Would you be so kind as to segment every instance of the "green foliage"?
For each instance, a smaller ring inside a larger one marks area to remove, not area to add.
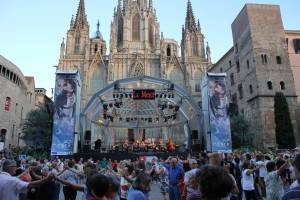
[[[26,119],[23,124],[23,133],[22,137],[21,137],[30,148],[36,149],[38,148],[49,149],[51,144],[51,136],[52,116],[47,111],[47,110],[43,108],[39,108],[29,112]]]
[[[278,148],[292,149],[295,148],[295,141],[292,123],[291,122],[289,108],[285,97],[283,93],[280,92],[276,92],[274,99],[274,105],[275,119],[276,127],[275,132],[276,130],[276,143],[278,144]]]
[[[246,120],[244,116],[240,115],[236,115],[238,116],[232,116],[230,120],[231,120],[231,126],[232,140],[232,144],[234,149],[239,148],[242,146],[246,145],[251,143],[252,137],[251,139],[249,132],[248,134],[249,124],[247,120]]]

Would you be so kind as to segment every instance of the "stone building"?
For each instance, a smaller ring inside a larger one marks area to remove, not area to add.
[[[167,79],[178,85],[193,96],[196,102],[200,102],[200,78],[203,73],[207,71],[207,67],[211,64],[210,49],[208,45],[205,47],[204,40],[204,36],[201,31],[200,23],[196,21],[193,12],[191,2],[188,0],[185,23],[182,29],[181,53],[179,53],[179,43],[173,39],[166,38],[160,31],[159,23],[152,0],[119,0],[117,5],[113,13],[113,18],[111,24],[110,40],[108,46],[100,32],[98,22],[96,34],[91,38],[90,30],[85,11],[84,0],[80,0],[76,16],[71,21],[66,40],[62,42],[60,50],[60,57],[58,67],[59,71],[67,72],[76,70],[79,72],[82,84],[80,105],[83,110],[92,95],[114,81],[126,78],[140,76],[144,75],[158,78]],[[126,138],[128,134],[120,134],[120,137]],[[109,54],[106,53],[109,47]]]
[[[295,84],[296,93],[298,97],[297,99],[298,103],[298,106],[296,114],[296,118],[298,123],[298,133],[300,133],[300,31],[298,30],[286,30],[285,32],[286,38],[286,42],[287,44],[289,57],[291,68],[292,69],[294,78]]]
[[[34,79],[33,77],[28,77],[24,76],[20,69],[15,65],[4,57],[0,55],[0,115],[0,143],[4,143],[4,147],[14,146],[18,146],[20,143],[20,135],[22,131],[22,127],[21,124],[24,119],[29,111],[35,108],[35,94],[34,90],[35,86]]]
[[[53,103],[52,98],[50,98],[46,95],[46,91],[48,91],[44,88],[35,88],[35,104],[37,108],[44,108],[50,113],[54,112],[53,111]]]
[[[286,33],[284,30],[279,6],[273,5],[251,4],[246,4],[232,23],[233,47],[208,71],[215,72],[227,72],[227,84],[229,88],[230,98],[231,102],[236,106],[238,113],[242,114],[250,123],[249,134],[252,134],[255,146],[263,148],[276,147],[275,131],[274,108],[274,97],[276,92],[281,92],[285,95],[289,105],[292,122],[297,142],[299,144],[299,139],[296,122],[297,95],[295,89],[295,84],[293,76],[293,71],[291,67],[292,60],[290,60],[286,40]]]

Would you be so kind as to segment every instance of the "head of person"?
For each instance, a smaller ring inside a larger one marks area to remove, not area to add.
[[[191,159],[190,162],[191,168],[194,169],[198,167],[198,164],[196,159]]]
[[[243,170],[247,169],[251,169],[251,163],[248,161],[244,161],[242,167]]]
[[[213,153],[209,155],[209,165],[214,166],[221,166],[222,160],[221,154],[219,153]]]
[[[69,168],[73,168],[75,164],[73,160],[69,160],[68,162],[68,166]]]
[[[13,160],[8,159],[4,160],[4,161],[2,165],[2,171],[8,173],[13,176],[16,174],[17,167],[17,163]]]
[[[225,197],[229,195],[229,194],[233,188],[234,184],[232,179],[230,176],[223,168],[214,166],[208,166],[210,165],[202,167],[196,174],[198,180],[199,180],[200,191],[204,200],[217,200]]]
[[[107,191],[105,195],[108,199],[113,199],[118,195],[120,183],[116,177],[110,175],[108,176],[107,177],[109,184],[109,186]]]
[[[150,192],[151,188],[151,178],[149,174],[145,173],[140,173],[136,178],[132,185],[133,188],[137,190],[139,190],[146,194],[149,192]]]
[[[100,200],[105,198],[105,196],[109,188],[109,181],[107,177],[106,176],[99,173],[95,173],[92,177],[89,178],[92,180],[89,180],[90,184],[88,186],[88,191],[89,191],[91,196],[95,198]]]
[[[274,161],[271,161],[267,162],[266,166],[267,172],[271,172],[276,170],[276,163]]]
[[[178,159],[175,157],[173,157],[172,159],[171,157],[170,164],[172,167],[176,167],[178,162]]]

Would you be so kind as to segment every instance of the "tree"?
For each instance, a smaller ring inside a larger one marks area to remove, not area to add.
[[[243,115],[239,115],[235,116],[232,116],[231,119],[231,126],[232,140],[233,148],[238,148],[242,145],[245,145],[249,139],[248,132],[249,124],[248,122]]]
[[[50,148],[51,142],[51,135],[52,117],[50,113],[44,108],[40,108],[33,110],[28,113],[26,119],[23,124],[23,134],[21,138],[23,139],[26,144],[32,148],[42,148],[46,149]]]
[[[285,148],[290,149],[295,148],[295,141],[292,123],[291,122],[289,108],[285,97],[283,93],[279,92],[276,92],[274,99],[274,106],[275,118],[276,130],[275,128],[276,134],[276,143],[278,144],[278,148]]]

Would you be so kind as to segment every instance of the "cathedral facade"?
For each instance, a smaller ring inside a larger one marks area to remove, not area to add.
[[[190,94],[199,105],[201,100],[200,78],[207,70],[209,65],[211,65],[210,50],[209,46],[204,44],[204,36],[201,31],[200,23],[195,20],[190,0],[188,0],[186,14],[185,23],[182,27],[182,39],[180,45],[176,40],[165,38],[163,33],[161,33],[155,9],[152,0],[119,0],[118,4],[115,8],[111,25],[109,46],[106,42],[100,32],[98,22],[96,35],[91,37],[89,25],[85,11],[84,0],[80,0],[76,16],[71,22],[67,34],[66,41],[62,42],[60,50],[60,57],[58,66],[58,70],[66,72],[75,71],[79,72],[82,85],[80,104],[81,110],[85,107],[90,98],[98,91],[117,80],[144,75],[169,80],[179,86]]]

